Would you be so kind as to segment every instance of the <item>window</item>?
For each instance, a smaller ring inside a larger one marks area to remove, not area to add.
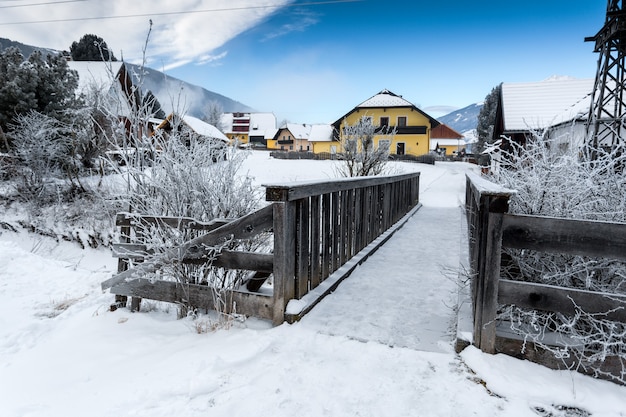
[[[385,127],[389,126],[389,117],[380,117],[380,125],[381,127]]]
[[[405,116],[398,116],[398,121],[397,126],[400,127],[406,127],[407,125],[407,117]]]

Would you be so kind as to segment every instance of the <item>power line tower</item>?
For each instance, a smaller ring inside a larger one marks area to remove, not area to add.
[[[591,41],[595,42],[594,52],[600,53],[594,88],[591,98],[591,103],[587,127],[588,150],[592,159],[596,159],[597,153],[600,149],[606,150],[620,148],[626,145],[626,104],[625,100],[626,80],[626,13],[623,0],[608,0],[605,24],[595,36],[585,38],[585,41]]]

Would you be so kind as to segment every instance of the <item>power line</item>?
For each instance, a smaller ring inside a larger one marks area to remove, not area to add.
[[[17,4],[6,6],[0,6],[0,9],[14,8],[23,7],[39,6],[44,5],[51,5],[64,3],[68,3],[83,2],[88,0],[65,0],[63,1],[59,1],[45,2],[37,3],[21,4]],[[18,0],[11,0],[14,1],[20,1]],[[6,1],[8,0],[3,0]]]
[[[8,22],[0,23],[0,26],[7,26],[31,24],[52,23],[69,22],[76,21],[95,20],[122,19],[140,17],[151,17],[158,16],[177,15],[218,12],[233,11],[256,9],[265,9],[291,7],[314,6],[332,4],[361,2],[365,0],[329,0],[327,1],[297,3],[281,5],[247,6],[197,10],[189,11],[167,12],[148,13],[112,16],[88,17],[44,20],[34,21]],[[67,0],[67,2],[74,1],[86,1],[84,0]]]

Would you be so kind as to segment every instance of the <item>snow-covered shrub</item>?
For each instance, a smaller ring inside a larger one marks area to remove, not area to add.
[[[618,151],[598,153],[595,159],[584,158],[589,153],[563,141],[550,140],[546,135],[536,134],[523,146],[513,144],[513,150],[504,156],[506,168],[500,169],[491,174],[492,181],[518,191],[510,202],[510,213],[536,215],[575,219],[626,222],[626,174],[623,169],[626,163],[626,156]],[[513,330],[528,340],[564,359],[576,358],[576,365],[601,375],[600,365],[607,356],[616,356],[626,364],[626,325],[611,321],[601,314],[590,315],[577,307],[575,316],[521,309],[515,306],[503,306],[498,317],[510,323]],[[607,293],[626,295],[626,263],[610,259],[507,249],[502,272],[505,278]],[[626,383],[626,366],[622,366],[623,372],[619,380]],[[555,347],[552,343],[556,341],[561,346]]]
[[[380,127],[374,125],[369,117],[364,116],[352,125],[346,124],[341,135],[341,152],[338,156],[344,163],[337,165],[338,173],[344,177],[352,177],[376,175],[383,174],[389,158],[389,144],[396,132],[390,129],[389,132],[383,131],[377,131]],[[378,147],[377,147],[374,138],[379,135]]]

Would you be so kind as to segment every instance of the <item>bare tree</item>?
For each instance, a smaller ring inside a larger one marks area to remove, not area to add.
[[[223,132],[224,128],[222,124],[221,118],[224,111],[222,104],[216,100],[211,100],[206,107],[204,114],[203,120],[208,123],[212,125],[222,132]]]
[[[340,134],[341,146],[341,151],[340,158],[345,162],[338,166],[339,174],[345,177],[351,177],[377,175],[384,173],[388,159],[390,143],[395,135],[395,130],[384,127],[378,127],[373,124],[370,117],[363,116],[353,125],[346,124]],[[376,143],[376,138],[378,138],[378,143]]]

